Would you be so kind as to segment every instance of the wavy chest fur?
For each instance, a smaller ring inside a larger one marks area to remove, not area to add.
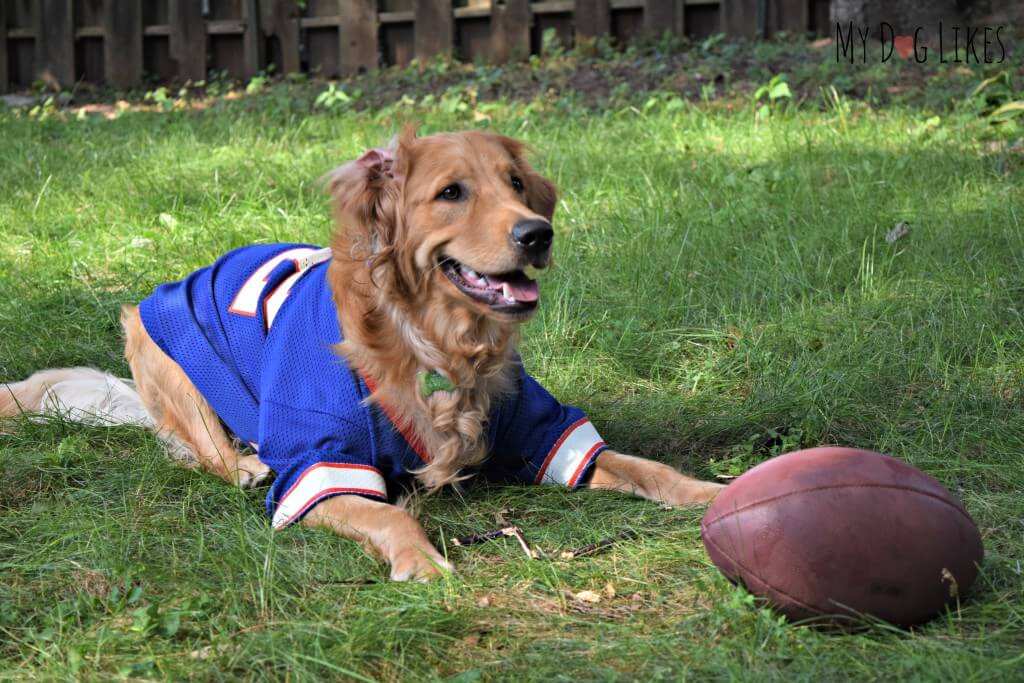
[[[513,387],[516,365],[512,362],[516,338],[514,328],[489,321],[468,311],[443,305],[443,301],[424,301],[406,306],[390,297],[387,289],[370,285],[370,272],[355,270],[351,262],[334,261],[327,272],[345,339],[337,348],[351,366],[369,376],[377,385],[371,399],[386,407],[395,421],[412,431],[430,457],[430,464],[415,473],[418,481],[430,491],[458,480],[462,469],[482,462],[487,457],[486,438],[487,424],[493,402]],[[428,369],[440,369],[456,384],[456,391],[439,391],[426,398],[420,393],[417,374]]]

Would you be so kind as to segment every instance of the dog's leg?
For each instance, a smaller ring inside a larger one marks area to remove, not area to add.
[[[622,454],[606,449],[598,457],[589,484],[590,488],[623,491],[673,506],[702,504],[711,501],[724,486],[720,484],[698,480],[681,474],[668,465],[637,457]]]
[[[398,581],[418,580],[424,581],[439,575],[443,571],[453,569],[434,547],[421,526],[409,513],[393,505],[353,495],[343,495],[330,498],[316,505],[303,520],[306,525],[328,529],[358,543],[368,552],[387,561],[391,568],[391,579]]]
[[[181,452],[182,446],[191,451],[202,468],[244,488],[255,486],[268,477],[270,469],[254,455],[243,456],[236,451],[211,407],[177,364],[150,338],[143,325],[137,307],[123,307],[121,319],[126,338],[125,353],[138,391],[155,425],[156,430],[173,448],[171,453]]]

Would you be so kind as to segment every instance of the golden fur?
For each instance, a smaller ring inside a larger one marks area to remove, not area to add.
[[[377,386],[371,398],[381,403],[423,443],[432,461],[415,475],[429,491],[459,479],[461,470],[486,458],[484,435],[492,401],[510,387],[515,367],[513,360],[521,316],[498,312],[460,292],[437,265],[441,252],[482,273],[503,273],[525,268],[527,260],[509,237],[514,224],[526,220],[552,220],[556,204],[556,188],[525,161],[523,144],[506,136],[474,131],[417,138],[409,128],[386,148],[373,150],[329,174],[328,185],[337,215],[328,275],[345,340],[336,350]],[[215,414],[184,373],[146,334],[136,307],[125,307],[122,316],[128,360],[138,391],[159,435],[199,466],[241,486],[255,485],[270,473],[257,457],[236,452]],[[354,540],[390,564],[393,579],[425,579],[449,567],[412,515],[397,507],[355,496],[338,496],[319,503],[304,519],[306,525],[326,528]],[[588,487],[626,491],[675,506],[710,501],[721,486],[685,477],[666,465],[605,450],[598,458]],[[0,415],[13,414],[26,405],[35,406],[49,387],[47,370],[22,382],[0,387]],[[432,369],[443,371],[457,388],[424,398],[418,390],[417,373]],[[437,202],[440,190],[455,181],[467,189],[464,202]],[[512,175],[523,182],[521,190],[508,182]]]
[[[505,272],[522,266],[508,238],[508,229],[519,220],[542,217],[550,221],[555,207],[555,188],[523,159],[523,144],[505,136],[475,132],[417,138],[407,129],[386,153],[395,160],[366,168],[354,162],[334,172],[330,181],[338,227],[331,244],[334,256],[328,273],[345,338],[339,349],[348,361],[378,382],[374,398],[386,405],[421,438],[433,460],[417,477],[430,490],[455,480],[460,470],[485,458],[484,425],[493,398],[509,387],[519,322],[481,314],[480,306],[455,290],[434,263],[439,248],[483,273]],[[475,180],[474,200],[461,209],[433,201],[438,192],[454,179]],[[425,400],[417,391],[416,374],[425,369],[442,369],[458,388],[455,392],[440,392]],[[514,173],[524,181],[526,202],[507,182]]]

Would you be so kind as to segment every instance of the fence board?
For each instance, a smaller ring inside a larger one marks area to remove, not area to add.
[[[108,84],[120,88],[129,88],[141,83],[143,58],[142,9],[140,0],[106,0],[104,8],[103,22],[104,34],[104,58],[105,78]]]
[[[819,30],[829,0],[647,0],[460,0],[291,0],[0,0],[0,91],[39,77],[66,88],[79,76],[124,88],[140,84],[144,70],[164,79],[205,79],[208,66],[227,69],[233,77],[251,78],[271,60],[283,74],[308,68],[325,76],[346,75],[378,67],[381,52],[386,63],[403,63],[414,57],[422,59],[455,52],[466,59],[485,55],[500,63],[540,50],[544,30],[554,28],[563,46],[570,47],[579,39],[611,34],[622,43],[640,36],[658,36],[668,31],[699,37],[718,30],[734,36],[754,37],[763,32]]]
[[[534,12],[534,19],[531,31],[531,45],[532,51],[540,52],[543,44],[543,35],[549,29],[553,29],[561,46],[568,49],[574,46],[574,38],[572,4],[568,3],[569,10],[565,12],[558,12],[544,13]]]
[[[35,62],[37,75],[52,86],[54,80],[61,89],[71,86],[75,80],[74,35],[72,0],[39,0],[36,18]]]
[[[263,63],[263,39],[260,29],[259,15],[256,0],[242,0],[241,14],[245,24],[243,39],[243,54],[244,74],[246,78],[252,78],[261,70]]]
[[[682,34],[681,17],[681,4],[674,0],[645,0],[643,11],[643,33],[649,37],[660,37],[666,32]]]
[[[238,19],[244,16],[244,9],[243,7],[245,0],[205,0],[202,4],[208,8],[206,18],[211,21]]]
[[[340,21],[339,30],[340,56],[340,70],[342,74],[358,73],[374,69],[378,66],[378,21],[376,0],[338,0]]]
[[[576,35],[580,37],[590,38],[610,34],[612,29],[611,22],[611,8],[608,0],[576,0],[573,11]]]
[[[75,71],[75,79],[92,83],[105,83],[104,60],[104,47],[102,38],[94,36],[85,36],[76,40],[74,57]]]
[[[528,0],[506,0],[505,5],[492,4],[490,22],[491,58],[498,63],[525,58],[530,52],[530,34],[531,14]]]
[[[722,32],[730,36],[749,37],[755,37],[757,30],[758,4],[760,0],[722,0],[721,7]]]
[[[261,27],[264,33],[276,39],[277,51],[277,67],[282,74],[301,71],[298,7],[294,0],[262,0],[260,4],[261,14]]]
[[[439,54],[447,54],[452,51],[454,44],[454,18],[452,0],[420,0],[415,3],[414,26],[414,54],[417,59],[424,60]]]
[[[403,66],[407,65],[413,58],[414,32],[412,22],[386,24],[382,23],[380,35],[383,55],[385,63]]]
[[[828,36],[833,29],[830,24],[830,5],[829,0],[811,0],[811,6],[808,11],[808,21],[810,29],[817,35],[822,36]]]
[[[143,10],[143,26],[169,23],[169,0],[142,0]]]
[[[177,78],[184,80],[202,80],[206,78],[207,37],[202,12],[202,6],[199,0],[170,0],[168,11],[170,27],[170,57],[177,62]]]
[[[7,31],[6,8],[6,3],[0,1],[0,94],[7,93],[9,89],[10,82],[8,64]]]
[[[74,5],[74,23],[76,27],[98,27],[103,25],[104,0],[75,0]]]
[[[778,31],[786,31],[798,33],[807,32],[810,28],[810,9],[808,0],[770,0],[769,4],[767,28],[769,34]]]
[[[708,4],[693,4],[687,3],[684,7],[684,22],[685,34],[691,38],[702,39],[720,32],[721,26],[720,7],[718,3]]]

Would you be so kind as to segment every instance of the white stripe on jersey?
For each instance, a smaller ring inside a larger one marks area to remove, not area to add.
[[[591,422],[586,418],[581,418],[569,428],[553,446],[536,478],[537,483],[565,485],[573,487],[577,484],[582,471],[597,450],[605,444]]]
[[[343,493],[368,495],[386,499],[386,485],[383,477],[377,469],[367,465],[330,463],[316,463],[304,471],[279,502],[272,520],[273,528],[278,529],[288,525],[326,496]]]

